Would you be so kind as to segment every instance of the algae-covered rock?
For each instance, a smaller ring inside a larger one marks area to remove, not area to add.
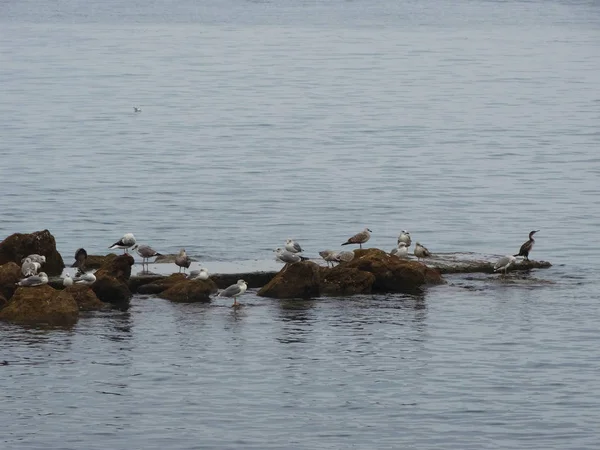
[[[44,230],[28,234],[18,233],[13,234],[0,243],[0,264],[4,264],[8,262],[14,262],[20,266],[22,259],[31,254],[38,254],[46,257],[46,261],[41,269],[50,276],[60,275],[65,266],[62,258],[56,248],[56,242],[52,234],[48,230]]]
[[[85,266],[86,270],[97,269],[101,268],[102,266],[106,266],[119,255],[112,253],[105,255],[87,255],[85,262]],[[72,267],[77,267],[74,263]]]
[[[8,301],[1,293],[0,295],[0,309],[2,309],[8,302]]]
[[[266,285],[258,292],[259,296],[278,298],[305,298],[316,297],[320,295],[320,266],[310,260],[285,265],[280,272]]]
[[[371,292],[376,277],[372,273],[352,268],[344,267],[344,264],[332,268],[322,267],[320,277],[321,282],[320,287],[321,293],[325,295],[345,295],[366,294]]]
[[[18,283],[22,277],[21,269],[20,266],[13,262],[9,262],[0,266],[0,295],[4,296],[7,300],[11,298],[17,287],[15,283]]]
[[[96,280],[91,286],[93,291],[99,300],[103,302],[112,304],[116,308],[125,310],[129,307],[132,294],[130,291],[126,282],[109,274],[106,271],[100,270],[96,274]]]
[[[158,294],[159,297],[176,302],[210,302],[210,295],[218,290],[216,284],[211,280],[191,280],[185,279],[175,283],[167,289]]]
[[[100,301],[90,286],[78,284],[75,284],[64,289],[72,296],[77,304],[80,311],[93,311],[105,309],[110,305],[101,301]]]
[[[187,280],[186,275],[182,273],[175,273],[171,275],[166,277],[162,277],[159,279],[150,283],[139,286],[136,292],[140,294],[150,295],[154,295],[159,294],[164,291],[168,289],[176,284]]]
[[[131,268],[134,264],[134,258],[128,254],[122,254],[110,259],[106,259],[104,263],[95,273],[96,277],[106,274],[110,275],[124,282],[128,281],[131,275]]]
[[[22,287],[18,288],[9,302],[0,312],[0,319],[21,324],[49,325],[54,326],[68,326],[76,323],[79,315],[79,309],[77,304],[72,295],[64,290],[58,291],[47,285],[33,287]]]

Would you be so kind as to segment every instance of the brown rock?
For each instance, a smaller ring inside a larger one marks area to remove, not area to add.
[[[100,301],[89,285],[75,284],[64,289],[72,296],[77,304],[80,311],[93,311],[105,309],[110,306],[106,303]]]
[[[159,294],[158,295],[159,297],[176,302],[210,302],[210,294],[217,291],[217,285],[211,280],[189,280],[181,280]]]
[[[112,304],[115,307],[119,309],[125,310],[129,308],[132,295],[126,282],[109,274],[106,270],[101,269],[95,273],[96,277],[96,280],[91,287],[98,299],[103,302]]]
[[[138,287],[137,292],[138,294],[154,295],[159,294],[168,289],[176,284],[181,282],[187,280],[186,275],[182,273],[175,273],[171,275],[166,277],[161,277],[161,279],[155,281]]]
[[[266,285],[258,292],[259,296],[278,298],[305,298],[316,297],[320,295],[320,266],[311,261],[303,261],[292,264],[288,264]]]
[[[343,264],[332,268],[321,267],[321,293],[327,295],[349,295],[370,293],[376,277],[371,273],[353,268],[348,268]]]
[[[375,276],[375,280],[373,284],[373,291],[378,292],[413,292],[425,284],[439,284],[444,282],[439,273],[418,262],[403,260],[392,256],[381,250],[372,248],[372,249],[355,250],[355,258],[351,261],[339,266],[341,267],[354,268],[371,273]]]
[[[133,257],[128,254],[124,254],[105,260],[105,262],[98,270],[95,274],[96,277],[106,274],[114,277],[124,282],[126,282],[131,277],[131,268],[135,262]]]
[[[97,269],[101,268],[102,266],[106,266],[113,260],[118,256],[112,253],[105,255],[88,255],[85,262],[85,266],[86,270]],[[75,268],[75,265],[71,266]]]
[[[148,285],[162,280],[167,277],[163,275],[149,273],[143,273],[143,274],[130,277],[128,281],[128,287],[132,293],[139,293],[142,286]]]
[[[46,263],[42,266],[42,270],[50,276],[60,275],[65,266],[62,258],[56,248],[56,243],[52,234],[48,230],[44,230],[28,234],[16,233],[8,237],[0,243],[0,265],[9,262],[14,262],[20,266],[22,259],[31,254],[39,254],[46,257]]]
[[[2,309],[8,302],[8,301],[4,296],[0,294],[0,309]]]
[[[17,288],[16,284],[22,277],[20,266],[13,262],[9,262],[0,266],[0,295],[4,296],[6,299],[10,299]]]
[[[79,310],[76,302],[70,293],[64,291],[58,291],[47,285],[35,287],[19,287],[9,302],[0,312],[0,319],[21,324],[29,324],[59,326],[68,326],[76,323],[79,315]]]

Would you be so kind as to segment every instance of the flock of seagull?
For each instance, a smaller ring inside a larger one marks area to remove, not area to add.
[[[21,260],[21,271],[24,278],[17,283],[18,286],[30,287],[48,284],[48,275],[44,272],[38,272],[46,261],[45,255],[31,254]],[[84,248],[79,248],[75,254],[75,262],[72,266],[77,268],[74,278],[67,274],[62,278],[64,287],[76,284],[92,285],[96,280],[95,274],[85,269],[87,254]],[[112,250],[121,248],[126,254],[130,250],[135,250],[142,259],[142,270],[147,267],[149,258],[162,255],[146,244],[138,245],[135,236],[131,233],[126,233],[123,237],[108,248]],[[502,256],[494,265],[494,272],[504,271],[505,277],[510,266],[516,263],[518,257],[522,257],[527,260],[535,242],[534,236],[539,230],[529,232],[529,238],[520,248],[518,254]],[[303,250],[300,244],[292,239],[287,239],[283,248],[274,249],[276,260],[288,264],[292,264],[309,259],[301,255]],[[409,231],[403,229],[397,238],[397,247],[391,250],[390,255],[404,259],[409,258],[409,249],[412,243],[412,239]],[[327,264],[332,266],[336,263],[351,261],[354,257],[354,253],[350,251],[323,250],[318,253]],[[234,306],[240,305],[236,299],[247,291],[247,283],[241,279],[234,284],[219,292],[218,297],[234,298]],[[362,250],[362,244],[368,242],[372,232],[368,227],[349,238],[342,246],[354,244],[358,244]],[[187,254],[185,249],[181,249],[175,258],[175,263],[179,268],[179,272],[185,272],[190,267],[192,260]],[[432,257],[432,253],[424,246],[416,241],[413,253],[419,261],[424,258]],[[210,276],[205,268],[191,271],[188,275],[188,279],[196,280],[207,280]]]

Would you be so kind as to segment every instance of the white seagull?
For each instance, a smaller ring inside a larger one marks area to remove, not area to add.
[[[37,275],[34,275],[23,279],[19,282],[15,284],[26,287],[30,287],[42,285],[48,283],[48,278],[46,272],[41,272]]]
[[[126,252],[123,253],[128,253],[128,249],[132,247],[136,244],[136,240],[134,235],[131,233],[126,233],[122,238],[111,246],[110,245],[109,249],[122,249]]]
[[[299,244],[293,240],[291,239],[287,239],[285,245],[285,250],[292,253],[298,253],[303,252],[303,250]]]
[[[64,277],[62,283],[64,287],[67,287],[73,285],[73,280],[70,275],[70,274],[66,273]]]
[[[207,280],[209,277],[209,275],[206,268],[200,268],[200,270],[195,270],[190,272],[188,278],[188,279],[195,280]]]
[[[399,242],[397,248],[393,249],[390,253],[390,255],[395,256],[399,258],[408,258],[408,246],[404,241],[400,241],[402,242]]]
[[[39,263],[32,262],[30,258],[27,257],[22,264],[21,269],[23,276],[28,277],[36,275],[40,267]]]
[[[414,255],[418,258],[419,262],[421,258],[431,257],[431,252],[425,247],[418,242],[416,242],[414,250]]]
[[[498,260],[494,266],[494,272],[502,271],[503,269],[505,277],[507,275],[507,271],[510,266],[516,263],[516,257],[511,255],[507,255],[502,257]]]
[[[412,240],[410,234],[407,230],[402,230],[398,237],[397,243],[399,244],[402,242],[406,243],[407,248],[411,246]]]
[[[219,293],[218,297],[223,297],[234,298],[234,302],[232,306],[238,306],[237,297],[245,293],[247,289],[247,284],[242,278],[235,284],[231,285],[224,290]]]
[[[84,273],[80,275],[78,275],[72,280],[77,284],[82,284],[89,285],[93,284],[96,280],[96,278],[94,274],[90,272],[88,273]]]

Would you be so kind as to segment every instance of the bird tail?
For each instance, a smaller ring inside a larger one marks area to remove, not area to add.
[[[517,257],[522,255],[520,253],[519,252],[518,254],[514,254],[513,257]]]
[[[301,261],[305,261],[310,259],[307,257],[303,257],[305,256],[297,255],[300,257]]]
[[[349,241],[346,242],[341,244],[343,246],[344,245],[348,245],[352,243]]]

